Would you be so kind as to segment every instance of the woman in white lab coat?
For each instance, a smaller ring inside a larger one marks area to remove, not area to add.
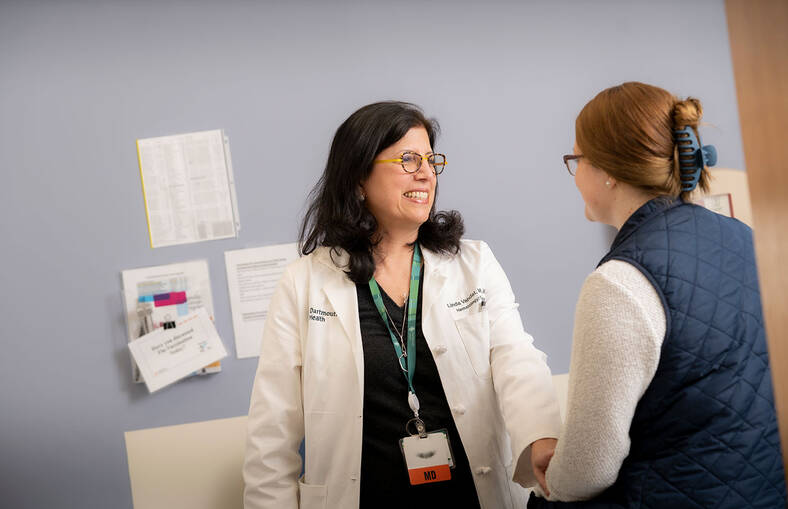
[[[524,507],[526,492],[511,479],[529,487],[542,479],[560,427],[559,411],[544,354],[534,347],[532,338],[524,331],[509,282],[486,243],[460,240],[464,227],[459,212],[435,212],[436,179],[446,165],[446,156],[432,152],[438,126],[412,104],[384,102],[365,106],[349,117],[336,131],[324,173],[313,192],[301,232],[302,257],[287,268],[271,301],[251,400],[244,475],[246,508],[467,507],[498,508]],[[302,478],[299,445],[305,439],[305,464]]]

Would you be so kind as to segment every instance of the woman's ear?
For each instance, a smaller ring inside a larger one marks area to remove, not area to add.
[[[615,188],[617,184],[617,180],[613,177],[606,173],[605,174],[605,184],[606,188],[611,189]]]

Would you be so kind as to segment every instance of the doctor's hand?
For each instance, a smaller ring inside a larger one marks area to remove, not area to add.
[[[531,445],[531,463],[536,479],[546,496],[551,495],[546,484],[546,471],[548,467],[555,450],[557,440],[553,438],[544,438],[535,441]]]

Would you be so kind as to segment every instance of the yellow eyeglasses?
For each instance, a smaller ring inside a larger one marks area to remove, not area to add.
[[[420,168],[425,159],[433,170],[436,175],[441,174],[446,164],[446,156],[443,154],[431,154],[423,156],[419,153],[407,151],[403,153],[400,158],[394,159],[375,160],[374,163],[392,163],[396,162],[400,163],[404,171],[408,173],[416,173]]]

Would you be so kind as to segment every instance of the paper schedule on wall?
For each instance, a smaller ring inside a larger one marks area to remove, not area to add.
[[[149,232],[151,248],[217,239],[236,237],[240,226],[228,138],[221,129],[137,140],[138,159]]]

